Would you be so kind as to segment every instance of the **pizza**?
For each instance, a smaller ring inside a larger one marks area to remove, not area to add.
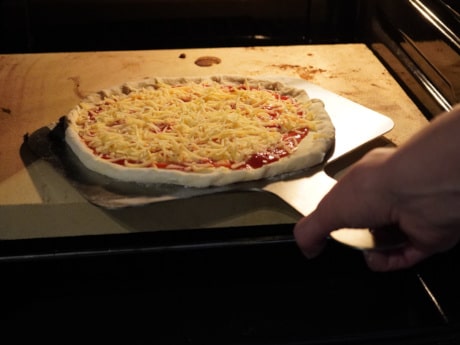
[[[321,163],[334,141],[335,129],[320,99],[310,99],[305,90],[288,86],[281,82],[231,76],[213,76],[204,78],[150,78],[103,90],[89,96],[69,112],[66,117],[65,141],[86,168],[116,180],[152,184],[172,184],[199,188],[267,178],[308,168]]]

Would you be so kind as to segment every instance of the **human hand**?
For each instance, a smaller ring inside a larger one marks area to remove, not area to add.
[[[294,230],[294,234],[299,246],[307,257],[314,257],[320,253],[330,232],[340,228],[378,228],[390,225],[397,225],[405,234],[408,240],[407,245],[400,249],[388,251],[366,251],[365,257],[369,267],[377,271],[384,271],[407,268],[436,253],[451,249],[460,240],[460,155],[458,151],[460,147],[460,108],[456,107],[451,113],[442,115],[405,145],[397,149],[379,149],[372,151],[355,164],[324,198],[313,213],[299,221]]]

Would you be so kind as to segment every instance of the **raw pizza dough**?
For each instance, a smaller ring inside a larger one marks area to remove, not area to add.
[[[321,163],[334,141],[335,130],[321,100],[309,98],[305,90],[291,87],[279,82],[231,76],[213,76],[204,78],[153,78],[108,89],[91,95],[68,113],[65,137],[67,144],[88,169],[117,180],[144,183],[162,183],[196,187],[219,186],[238,182],[261,179],[308,168]]]

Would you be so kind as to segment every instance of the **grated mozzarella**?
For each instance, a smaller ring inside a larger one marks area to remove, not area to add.
[[[79,115],[75,123],[80,137],[95,154],[111,162],[123,162],[125,166],[148,167],[157,167],[195,171],[215,166],[224,166],[234,169],[240,168],[254,154],[280,148],[289,152],[295,149],[297,143],[292,144],[292,139],[286,140],[287,134],[313,127],[312,116],[307,110],[309,105],[299,102],[295,98],[282,96],[273,91],[262,88],[227,86],[212,82],[198,83],[191,82],[187,84],[172,85],[163,84],[131,91],[127,94],[111,95],[96,104],[86,103],[80,104]]]

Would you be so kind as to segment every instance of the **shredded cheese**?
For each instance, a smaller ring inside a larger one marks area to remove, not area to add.
[[[109,96],[97,104],[82,102],[75,125],[82,140],[97,156],[112,162],[122,162],[125,166],[175,168],[194,171],[217,166],[224,166],[233,169],[239,168],[254,154],[268,151],[278,148],[290,152],[299,144],[292,135],[288,141],[285,136],[313,127],[312,118],[308,110],[308,104],[301,103],[294,98],[280,95],[274,91],[244,85],[240,86],[227,86],[212,82],[198,83],[191,83],[174,85],[163,84],[131,91],[126,94]]]

